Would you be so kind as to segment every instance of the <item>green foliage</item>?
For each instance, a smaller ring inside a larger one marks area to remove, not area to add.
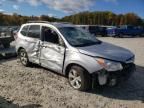
[[[67,16],[61,19],[64,21],[71,22],[75,24],[86,24],[101,25],[142,25],[143,22],[141,18],[135,14],[133,13],[128,13],[124,15],[123,14],[117,15],[113,13],[108,11],[101,12],[97,11],[99,12],[84,12],[69,16]]]
[[[2,13],[0,13],[0,25],[3,26],[5,25],[6,26],[20,25],[29,21],[38,20],[42,20],[51,22],[58,21],[59,21],[59,19],[52,17],[48,17],[50,16],[43,15],[39,17],[35,16],[25,16],[19,15],[15,13],[12,15],[6,15]]]
[[[144,27],[144,19],[143,21],[140,17],[133,13],[128,13],[123,15],[123,14],[118,15],[108,11],[99,12],[101,11],[94,12],[90,12],[86,11],[87,12],[82,12],[59,19],[54,17],[50,17],[46,15],[41,15],[40,17],[34,16],[25,16],[19,15],[15,13],[12,15],[6,15],[2,13],[0,13],[0,25],[20,25],[29,21],[34,20],[42,20],[52,22],[57,22],[61,21],[66,22],[70,22],[74,24],[82,24],[99,25],[130,25],[143,25]]]

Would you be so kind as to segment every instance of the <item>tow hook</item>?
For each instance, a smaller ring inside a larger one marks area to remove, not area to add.
[[[112,87],[116,86],[118,81],[116,76],[112,76],[110,79],[109,77],[108,86]]]

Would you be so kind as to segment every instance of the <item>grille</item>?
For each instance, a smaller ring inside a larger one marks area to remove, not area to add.
[[[121,75],[127,77],[129,76],[134,72],[135,68],[135,64],[131,63],[127,63],[129,64],[122,64],[123,68],[122,72],[121,70]]]
[[[110,73],[110,77],[111,75],[115,75],[118,79],[120,82],[122,80],[123,81],[128,79],[132,74],[135,70],[135,64],[131,63],[122,63],[123,69],[123,70],[115,72]]]
[[[125,62],[123,65],[122,63],[123,69],[124,70],[125,70],[133,68],[135,65],[132,63],[128,63],[126,64]]]

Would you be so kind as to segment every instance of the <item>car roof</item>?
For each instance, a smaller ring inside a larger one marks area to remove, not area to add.
[[[74,25],[70,23],[61,23],[53,22],[55,23],[50,23],[53,25],[59,28],[60,27],[74,27]]]
[[[66,22],[51,22],[41,21],[43,22],[39,21],[41,22],[29,22],[23,25],[49,25],[57,27],[55,28],[66,27],[74,27],[74,25],[70,23]]]

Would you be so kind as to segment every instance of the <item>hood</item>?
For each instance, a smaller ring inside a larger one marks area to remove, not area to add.
[[[105,42],[100,43],[102,44],[97,44],[92,46],[82,47],[78,47],[78,49],[80,52],[81,53],[91,56],[97,57],[101,57],[107,59],[113,60],[115,61],[124,62],[128,61],[134,57],[134,54],[130,51],[121,47],[116,46]]]

